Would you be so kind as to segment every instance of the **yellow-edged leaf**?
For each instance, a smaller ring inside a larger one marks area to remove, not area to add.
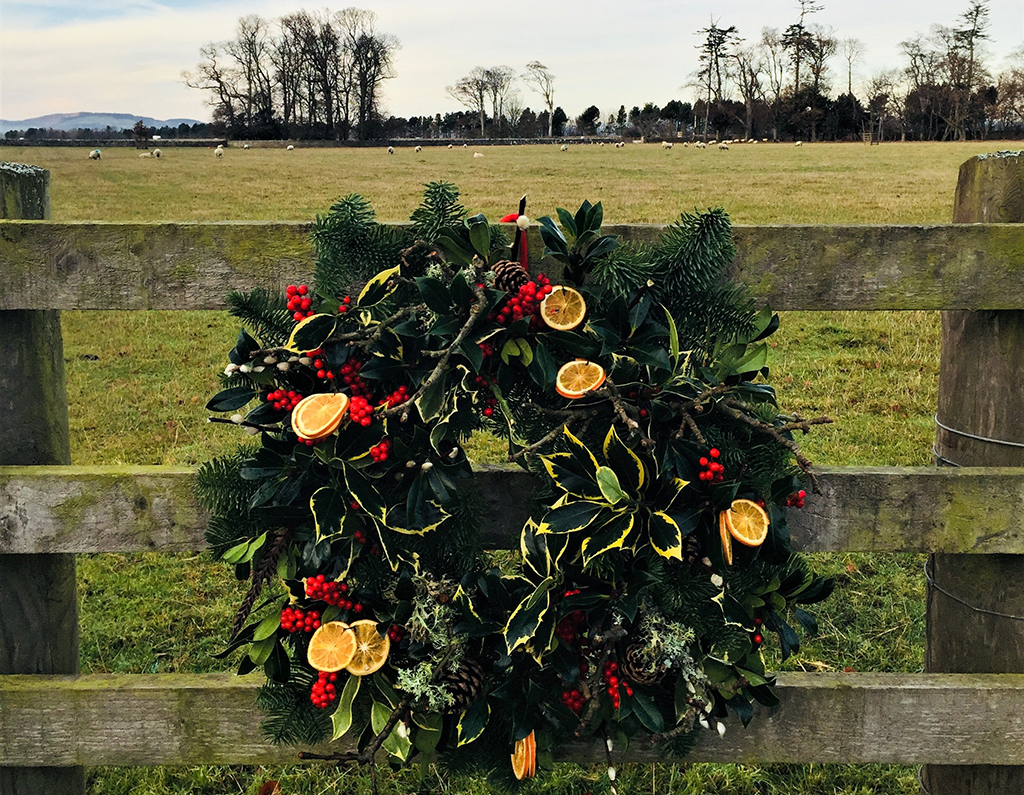
[[[682,532],[675,520],[666,513],[659,511],[651,513],[648,525],[651,544],[653,549],[661,556],[670,559],[682,560]]]
[[[334,316],[327,314],[314,314],[298,323],[293,330],[287,343],[285,349],[294,353],[304,354],[317,349],[329,338],[335,329],[337,320]]]
[[[581,548],[585,568],[596,558],[605,553],[622,547],[633,528],[635,519],[633,513],[620,513],[596,530],[591,536],[584,540]]]
[[[389,286],[389,281],[400,273],[400,265],[395,267],[378,273],[369,280],[361,291],[355,305],[361,307],[368,307],[377,304],[397,289],[397,282]]]
[[[620,440],[613,424],[609,429],[603,443],[603,454],[608,463],[618,476],[622,487],[634,493],[641,489],[645,482],[645,469],[639,457]]]

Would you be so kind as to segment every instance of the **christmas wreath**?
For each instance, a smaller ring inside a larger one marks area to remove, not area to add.
[[[453,185],[432,182],[407,226],[380,225],[366,199],[350,194],[316,220],[311,236],[318,256],[314,286],[290,285],[283,296],[260,289],[229,295],[230,311],[244,322],[209,410],[253,436],[235,452],[200,467],[196,490],[211,514],[207,535],[211,551],[251,582],[223,655],[243,648],[239,673],[262,667],[268,680],[259,693],[263,732],[276,742],[308,746],[347,737],[337,750],[305,757],[369,763],[385,751],[395,764],[435,759],[524,779],[551,763],[553,749],[566,739],[598,736],[609,750],[630,736],[686,753],[704,728],[723,733],[729,711],[749,722],[753,703],[777,704],[761,651],[773,635],[784,658],[800,646],[792,621],[813,632],[815,620],[799,606],[823,600],[833,589],[789,547],[786,510],[802,506],[810,466],[792,436],[828,419],[782,415],[767,379],[767,340],[779,318],[726,278],[734,254],[729,217],[721,210],[682,215],[653,245],[626,245],[602,233],[601,203],[538,219],[544,255],[528,258],[525,203],[501,225],[467,214]],[[513,553],[489,553],[480,542],[485,516],[464,444],[478,430],[504,438],[510,460],[536,475],[532,510]]]

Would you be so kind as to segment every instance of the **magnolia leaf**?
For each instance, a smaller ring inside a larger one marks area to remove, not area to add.
[[[353,721],[353,703],[360,687],[362,677],[350,674],[342,691],[336,711],[332,714],[332,722],[333,728],[332,741],[339,739],[350,729]]]
[[[343,521],[347,508],[347,501],[343,492],[339,489],[332,487],[322,487],[312,494],[310,498],[310,508],[315,522],[315,543],[334,538],[341,534]]]
[[[327,314],[316,314],[298,322],[284,348],[294,353],[304,354],[315,350],[328,340],[335,329],[337,320],[335,316]]]
[[[640,458],[622,442],[616,432],[614,425],[611,425],[603,443],[603,455],[618,476],[624,488],[631,492],[636,493],[643,487],[645,480],[645,470]]]
[[[451,311],[451,297],[448,289],[441,280],[431,277],[417,277],[415,280],[421,296],[429,308],[441,316]]]
[[[584,567],[588,567],[593,560],[610,550],[622,548],[626,539],[633,529],[635,518],[632,513],[619,513],[607,522],[583,542],[581,550],[583,554]]]
[[[356,306],[363,308],[371,307],[381,302],[397,288],[397,281],[391,281],[400,273],[400,266],[396,266],[378,273],[369,280],[363,288],[356,302]]]
[[[658,511],[651,514],[649,520],[649,531],[652,548],[664,558],[681,560],[682,542],[683,534],[680,527],[668,514]]]
[[[274,635],[279,627],[281,622],[281,612],[278,610],[267,616],[257,626],[253,636],[253,641],[258,642],[270,637]]]
[[[457,726],[457,746],[461,747],[472,742],[480,737],[486,728],[491,712],[489,703],[486,698],[477,698],[460,716]]]
[[[257,391],[248,387],[240,386],[224,390],[216,394],[206,405],[206,410],[220,412],[233,411],[246,405],[258,395]]]
[[[639,691],[634,691],[632,699],[633,711],[640,722],[651,734],[659,734],[664,731],[664,718],[659,708],[650,697]]]
[[[388,752],[402,761],[407,761],[412,745],[407,735],[403,736],[399,734],[397,724],[383,742],[383,746]],[[371,710],[371,726],[374,733],[379,734],[384,728],[391,716],[392,709],[379,701],[374,701]]]
[[[249,659],[257,666],[263,665],[269,658],[277,643],[276,637],[272,635],[252,644],[249,653]]]
[[[608,510],[602,503],[586,501],[577,501],[567,503],[548,511],[543,517],[537,529],[537,535],[574,533],[589,526],[600,516]]]
[[[609,467],[605,466],[600,466],[597,471],[596,476],[597,482],[601,492],[607,501],[613,505],[626,499],[627,495],[623,491],[615,471]]]
[[[595,479],[588,478],[579,466],[576,458],[570,453],[555,453],[547,456],[541,456],[541,460],[549,477],[553,480],[557,487],[573,495],[588,499],[600,499],[603,495]],[[596,466],[594,471],[596,476]]]
[[[490,229],[486,218],[481,214],[468,218],[467,222],[471,244],[479,256],[485,259],[489,256],[490,250]]]
[[[518,647],[527,643],[534,635],[544,615],[550,607],[550,589],[554,583],[554,578],[548,577],[538,585],[532,594],[521,602],[512,613],[503,631],[509,655]]]
[[[532,362],[534,357],[532,348],[526,339],[516,339],[523,365],[528,367]]]

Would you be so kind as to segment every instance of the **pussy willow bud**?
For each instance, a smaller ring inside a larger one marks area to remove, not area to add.
[[[237,424],[241,424],[244,419],[242,414],[236,413],[230,417],[231,422]]]
[[[313,360],[308,357],[301,357],[297,359],[299,363],[304,366],[308,366],[312,365]]]
[[[297,356],[290,356],[287,361],[290,363],[296,363],[300,362],[300,358]]]
[[[285,372],[290,369],[290,364],[286,362],[281,362],[276,365],[276,368],[280,371]]]
[[[249,426],[245,426],[245,432],[250,435],[256,435],[260,433],[260,429],[257,427]]]
[[[229,375],[233,373],[239,369],[239,366],[234,363],[229,363],[225,369],[224,374]]]
[[[267,355],[264,359],[264,364],[271,365],[277,363],[277,358],[272,355]]]
[[[726,727],[724,723],[718,722],[716,726],[719,735],[723,737],[726,732]]]
[[[608,777],[610,781],[614,782],[616,779],[616,769],[613,767],[609,767],[607,771]]]
[[[239,366],[238,370],[243,373],[247,373],[251,372],[252,368],[248,364],[244,364],[240,366]]]
[[[405,465],[407,469],[415,468],[417,463],[413,460],[408,460]]]
[[[433,463],[429,461],[422,463],[420,469],[424,472],[429,471],[433,467]]]
[[[710,724],[703,715],[699,719],[699,723],[701,727],[706,729],[710,729]]]
[[[711,581],[714,586],[718,588],[722,587],[724,580],[722,576],[716,573],[711,575]]]
[[[264,371],[266,369],[264,366],[260,365],[253,368],[252,367],[252,372],[256,373],[260,373]]]

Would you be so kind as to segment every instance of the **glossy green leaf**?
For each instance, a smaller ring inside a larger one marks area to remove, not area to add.
[[[350,730],[353,720],[353,704],[361,684],[362,677],[350,675],[347,680],[340,696],[338,706],[332,716],[332,741],[337,740]]]
[[[595,520],[607,513],[607,508],[604,504],[587,501],[574,501],[557,506],[544,514],[537,528],[537,535],[574,533],[584,529],[591,525]]]
[[[470,240],[477,254],[482,258],[486,260],[490,252],[490,229],[486,219],[482,214],[471,217],[467,221],[469,232]]]
[[[603,443],[603,454],[608,463],[618,477],[623,488],[635,494],[645,485],[645,469],[639,457],[621,441],[613,425],[611,425]]]
[[[383,747],[392,755],[403,761],[407,760],[412,748],[412,744],[408,737],[400,735],[396,724],[383,743]],[[371,727],[374,733],[378,734],[383,730],[391,716],[392,709],[379,701],[374,701],[371,710]]]
[[[652,512],[649,518],[648,526],[652,548],[660,555],[665,558],[681,560],[683,534],[678,524],[667,514],[663,512]]]
[[[279,627],[281,622],[281,617],[280,610],[276,610],[267,616],[258,624],[253,636],[253,641],[258,642],[270,637],[274,635]]]
[[[459,747],[470,743],[479,738],[486,728],[491,712],[490,706],[486,697],[479,697],[461,714],[457,724],[457,743]]]
[[[233,411],[243,407],[253,400],[257,395],[257,391],[245,386],[239,386],[220,391],[206,405],[206,410],[220,412]]]
[[[615,471],[609,467],[605,466],[600,466],[597,471],[596,478],[599,487],[602,494],[607,501],[613,505],[627,499],[627,496],[623,490],[617,475]]]
[[[335,330],[337,320],[335,316],[327,314],[316,314],[303,320],[297,324],[285,346],[286,351],[303,354],[317,349],[328,339]]]
[[[591,562],[601,555],[613,550],[622,548],[626,539],[633,529],[635,518],[632,513],[619,513],[603,525],[595,530],[591,536],[584,540],[582,547],[584,566],[589,566]]]
[[[382,301],[397,289],[397,277],[400,271],[400,265],[375,274],[365,285],[357,298],[356,305],[360,308],[368,308],[374,306]]]
[[[569,453],[555,453],[547,456],[541,456],[541,461],[548,475],[554,482],[557,487],[573,495],[588,499],[601,499],[603,496],[596,481],[596,466],[594,470],[594,478],[588,477],[587,473],[583,472],[575,457]]]
[[[509,654],[525,644],[533,637],[545,613],[550,608],[550,589],[554,583],[554,578],[548,577],[538,585],[531,595],[525,599],[515,608],[506,625],[503,632]]]

